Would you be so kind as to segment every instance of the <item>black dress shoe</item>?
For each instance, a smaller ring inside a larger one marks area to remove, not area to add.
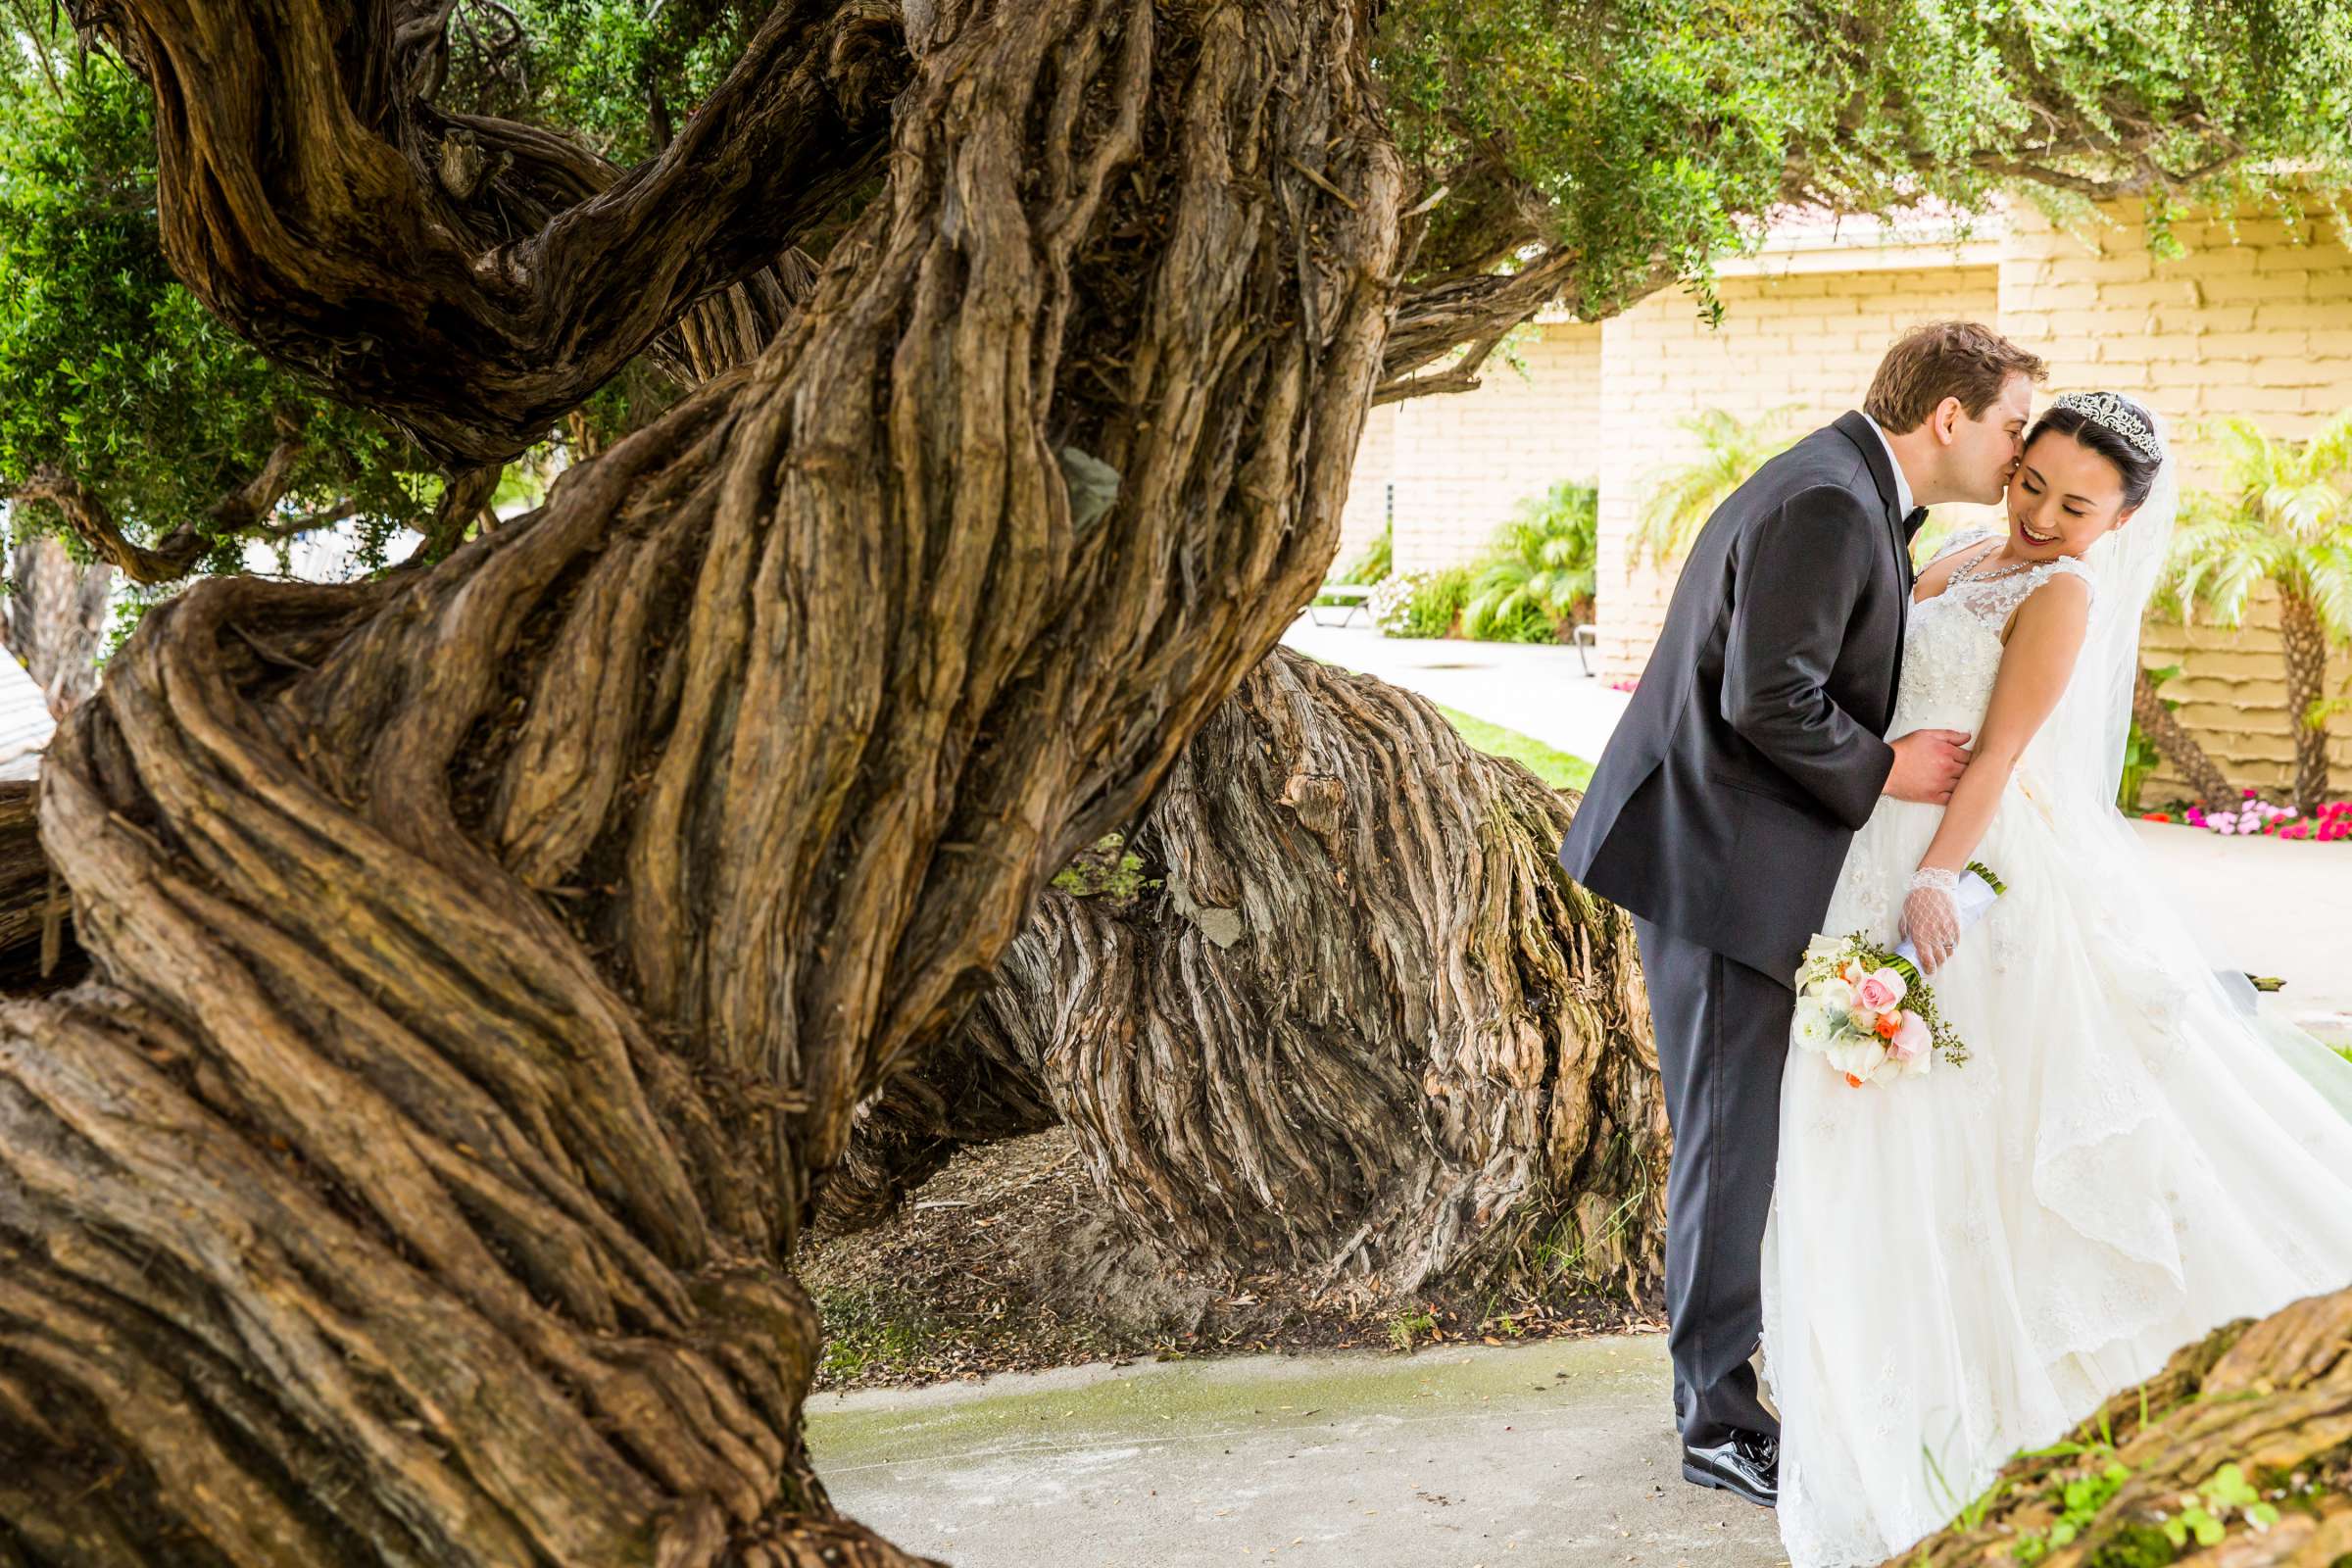
[[[1684,1446],[1683,1478],[1696,1485],[1728,1491],[1759,1506],[1773,1507],[1777,1505],[1778,1439],[1750,1432],[1736,1432],[1728,1441],[1712,1446]]]

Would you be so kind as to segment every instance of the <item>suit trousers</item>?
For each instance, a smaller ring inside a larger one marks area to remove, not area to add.
[[[1775,1175],[1782,1078],[1795,998],[1790,986],[1636,917],[1674,1145],[1667,1186],[1666,1300],[1677,1417],[1686,1444],[1704,1446],[1722,1444],[1736,1429],[1778,1437],[1778,1422],[1762,1404],[1750,1357],[1761,1339],[1761,1246]]]

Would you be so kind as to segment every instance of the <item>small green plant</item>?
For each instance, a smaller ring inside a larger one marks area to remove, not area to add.
[[[2192,1538],[2199,1546],[2210,1546],[2222,1541],[2230,1515],[2240,1514],[2254,1531],[2263,1532],[2278,1522],[2278,1511],[2247,1479],[2239,1463],[2226,1463],[2202,1485],[2179,1512],[2159,1522],[2166,1537],[2176,1548],[2183,1548]]]
[[[1387,579],[1394,571],[1394,527],[1392,523],[1384,526],[1381,532],[1362,553],[1326,581],[1372,586]]]
[[[1434,1315],[1427,1307],[1416,1312],[1398,1315],[1390,1322],[1388,1331],[1391,1342],[1398,1351],[1410,1351],[1418,1340],[1434,1336],[1438,1326]]]
[[[2162,763],[2162,755],[2135,715],[2129,726],[2118,794],[2118,805],[2125,812],[2137,813],[2140,809],[2140,796],[2146,781]],[[2182,666],[2175,664],[2146,672],[2149,681],[2157,690],[2180,674]],[[2161,699],[2167,711],[2177,709],[2178,703]]]
[[[2064,1511],[2046,1530],[2022,1535],[2011,1549],[2014,1562],[2031,1565],[2073,1543],[2132,1476],[2131,1468],[2115,1458],[2095,1472],[2066,1482],[2059,1497]]]
[[[1494,534],[1487,555],[1471,568],[1476,573],[1463,613],[1463,630],[1467,636],[1488,640],[1554,643],[1563,627],[1591,618],[1597,581],[1597,489],[1565,480],[1527,502]]]
[[[1053,888],[1077,897],[1106,897],[1116,900],[1132,899],[1145,889],[1162,886],[1162,879],[1144,877],[1145,860],[1141,856],[1126,848],[1124,836],[1116,832],[1103,835],[1052,879]]]
[[[1946,1476],[1934,1449],[1924,1440],[1921,1446],[1922,1460],[1929,1487],[1937,1498],[1939,1507],[1952,1507],[1956,1526],[1972,1531],[1981,1524],[1994,1501],[2011,1488],[2011,1482],[1996,1480],[1981,1494],[1956,1503],[1956,1493],[1951,1479]]]

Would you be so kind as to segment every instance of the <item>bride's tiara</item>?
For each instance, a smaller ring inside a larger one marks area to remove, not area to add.
[[[2163,461],[2164,453],[2155,431],[2132,407],[2114,393],[2101,392],[2070,392],[2057,398],[2051,407],[2076,412],[2121,435],[2136,450],[2151,461]]]

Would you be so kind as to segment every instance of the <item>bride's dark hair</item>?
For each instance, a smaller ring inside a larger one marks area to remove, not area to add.
[[[2117,467],[2124,481],[2124,506],[2127,511],[2137,508],[2149,495],[2161,466],[2161,460],[2144,454],[2123,433],[2095,419],[2081,409],[2058,404],[2045,411],[2030,429],[2024,445],[2028,450],[2040,435],[2052,431],[2069,434],[2081,444],[2108,459]],[[2155,419],[2144,407],[2119,394],[2107,394],[2151,431],[2155,428]]]

